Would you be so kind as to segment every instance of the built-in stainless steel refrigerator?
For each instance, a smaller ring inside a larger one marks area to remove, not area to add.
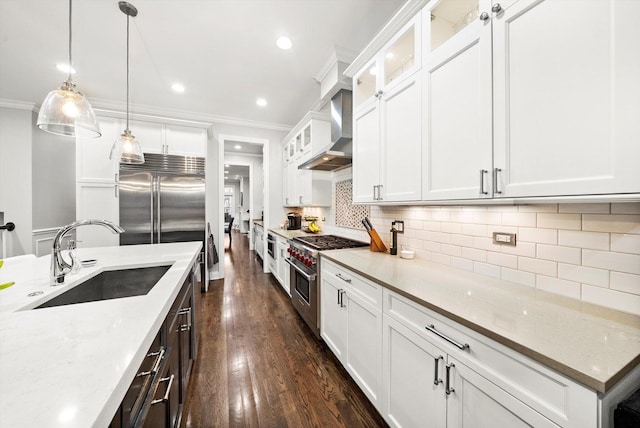
[[[204,158],[145,153],[145,163],[141,165],[129,165],[121,164],[119,180],[120,214],[120,224],[126,231],[120,235],[120,245],[198,241],[205,242],[205,197]]]

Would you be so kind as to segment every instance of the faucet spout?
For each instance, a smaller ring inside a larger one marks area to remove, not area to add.
[[[72,259],[71,264],[67,263],[62,256],[61,249],[61,243],[62,239],[66,234],[80,226],[91,225],[100,225],[110,230],[115,234],[123,233],[124,229],[120,226],[108,220],[90,219],[77,221],[62,227],[56,234],[53,241],[53,246],[52,250],[50,275],[51,277],[51,285],[58,285],[64,282],[65,275],[70,272],[73,265],[73,261]]]

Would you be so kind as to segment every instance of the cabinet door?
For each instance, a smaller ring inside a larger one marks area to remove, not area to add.
[[[116,179],[114,175],[118,173],[119,165],[117,159],[109,159],[109,155],[114,142],[123,130],[120,127],[120,123],[118,119],[100,117],[99,121],[102,134],[100,138],[84,138],[78,137],[76,140],[76,181],[83,181],[87,180],[92,181],[98,180],[114,182]]]
[[[353,164],[353,203],[370,202],[374,202],[374,187],[381,185],[380,172],[380,125],[379,105],[377,101],[369,104],[364,108],[354,114]]]
[[[454,7],[458,3],[454,0],[445,0],[429,11],[435,18],[426,25],[427,34],[431,34],[434,51],[425,57],[425,64],[423,68],[423,107],[422,200],[491,198],[491,193],[492,145],[491,38],[491,25],[489,20],[482,21],[477,18],[478,1],[470,12],[463,8],[456,20],[463,20],[470,13],[474,20],[457,32],[459,25],[447,25],[447,6]]]
[[[498,186],[493,196],[502,197],[621,193],[640,191],[639,145],[640,125],[637,113],[640,109],[640,57],[638,53],[640,2],[632,1],[581,2],[520,0],[493,17],[494,63],[494,167],[498,168]]]
[[[418,335],[391,317],[385,316],[383,320],[383,416],[390,426],[409,428],[413,427],[444,428],[446,424],[446,397],[443,384],[445,362],[446,354]]]
[[[129,128],[142,148],[143,153],[164,153],[165,137],[165,125],[151,122],[130,120]]]
[[[382,339],[382,312],[369,304],[352,292],[347,291],[343,296],[343,302],[347,310],[347,350],[346,367],[353,378],[377,409],[381,411],[381,393],[382,381],[381,377]]]
[[[421,33],[421,23],[419,12],[415,17],[402,28],[387,44],[381,53],[380,59],[382,75],[381,80],[378,85],[385,92],[389,90],[396,84],[401,84],[402,80],[413,74],[420,69],[422,52],[421,45],[422,38]]]
[[[282,189],[283,197],[282,202],[283,206],[289,206],[289,196],[290,176],[289,171],[291,167],[291,162],[284,165],[282,174],[283,180],[283,184]]]
[[[81,219],[100,219],[109,220],[119,224],[119,209],[118,188],[118,184],[102,183],[78,183],[76,189],[76,218]],[[105,228],[96,226],[90,227],[83,227],[76,229],[76,239],[80,248],[107,246],[119,246],[119,235],[113,233]]]
[[[380,134],[382,135],[381,180],[382,187],[379,195],[382,201],[404,201],[421,200],[421,176],[421,93],[420,74],[418,72],[389,91],[383,93],[380,97]]]
[[[448,363],[450,375],[449,380],[453,390],[447,397],[447,427],[452,428],[484,428],[507,427],[512,428],[539,427],[550,428],[558,426],[520,401],[457,360],[449,357]]]
[[[171,125],[166,125],[166,143],[168,153],[189,156],[193,156],[204,157],[206,152],[207,134],[206,129]]]
[[[375,60],[366,66],[354,77],[353,84],[353,109],[354,113],[375,100],[375,95],[377,94],[378,88],[377,76],[381,73],[379,63]]]
[[[332,274],[321,275],[321,299],[320,328],[321,336],[332,351],[340,361],[344,364],[346,356],[347,337],[346,336],[347,314],[345,305],[339,302],[344,302],[344,296],[340,295],[344,292],[344,288]]]

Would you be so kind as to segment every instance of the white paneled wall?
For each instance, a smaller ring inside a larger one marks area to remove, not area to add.
[[[392,220],[404,220],[406,232],[399,236],[399,244],[415,250],[420,258],[551,292],[633,313],[640,314],[640,203],[608,204],[568,204],[474,207],[372,207],[372,221],[385,241],[390,241],[389,228]],[[516,233],[518,245],[511,247],[492,243],[492,232]]]

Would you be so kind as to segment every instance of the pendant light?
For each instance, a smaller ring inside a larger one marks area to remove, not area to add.
[[[99,137],[101,133],[93,109],[84,95],[76,90],[71,78],[72,70],[72,0],[69,0],[69,39],[68,43],[69,59],[69,73],[67,78],[59,89],[49,92],[42,104],[38,115],[37,126],[44,131],[59,135],[70,136]]]
[[[140,145],[131,132],[129,128],[129,18],[137,16],[138,12],[134,5],[121,0],[118,4],[120,9],[127,17],[127,56],[126,67],[127,71],[126,84],[126,127],[123,133],[117,138],[112,147],[109,157],[111,160],[114,152],[118,154],[120,163],[131,164],[144,164],[144,155]]]

